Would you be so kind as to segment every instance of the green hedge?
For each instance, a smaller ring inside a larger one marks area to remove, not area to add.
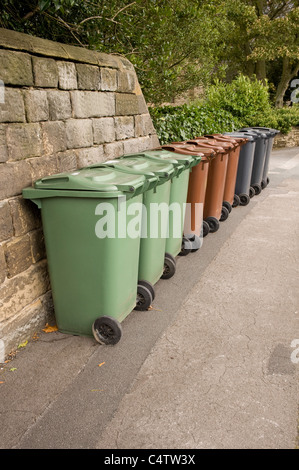
[[[268,86],[255,79],[250,79],[241,75],[230,83],[217,82],[207,90],[206,98],[189,105],[175,106],[167,106],[155,108],[150,108],[150,113],[161,144],[190,139],[204,134],[228,132],[236,130],[241,127],[261,126],[279,129],[282,133],[286,133],[294,126],[299,126],[299,105],[278,109],[273,107],[270,102]]]

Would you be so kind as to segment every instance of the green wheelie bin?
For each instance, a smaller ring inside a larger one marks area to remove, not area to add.
[[[142,222],[139,259],[137,298],[135,310],[147,310],[150,306],[155,297],[155,292],[154,285],[160,278],[164,276],[165,254],[167,235],[168,211],[170,196],[171,182],[178,171],[178,168],[168,161],[154,160],[149,159],[142,153],[138,154],[128,155],[102,163],[92,165],[88,168],[93,169],[104,167],[111,167],[126,173],[132,173],[138,175],[143,175],[150,180],[155,177],[156,183],[149,186],[147,190],[143,193]]]
[[[143,152],[149,159],[156,159],[170,162],[180,169],[172,180],[170,196],[169,211],[169,232],[166,244],[166,259],[165,270],[171,274],[175,260],[176,255],[184,256],[188,254],[192,251],[196,251],[202,246],[202,238],[194,234],[190,235],[184,233],[185,219],[185,214],[187,199],[190,173],[193,167],[199,164],[203,156],[202,152],[194,155],[180,153],[179,149],[175,150],[171,144],[168,147],[165,143],[161,148]]]
[[[121,323],[136,306],[140,239],[140,230],[136,232],[135,237],[129,236],[127,229],[130,223],[136,223],[135,204],[142,204],[143,192],[147,190],[149,183],[145,176],[121,172],[109,167],[98,169],[83,169],[69,173],[61,173],[37,180],[33,187],[23,189],[23,197],[32,201],[40,208],[41,212],[56,321],[59,330],[64,333],[86,336],[93,336],[100,344],[115,344],[120,340],[122,333]],[[122,210],[118,207],[121,199]]]

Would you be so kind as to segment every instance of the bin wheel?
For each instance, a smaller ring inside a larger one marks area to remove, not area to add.
[[[184,256],[188,255],[191,251],[191,247],[192,247],[190,240],[186,237],[183,237],[182,242],[181,250],[179,254],[179,256]]]
[[[236,207],[240,205],[240,199],[239,195],[235,194],[234,196],[233,207]]]
[[[114,318],[107,316],[98,317],[94,322],[92,326],[92,332],[95,339],[98,343],[108,345],[113,345],[119,342],[122,335],[122,328],[120,322]]]
[[[227,208],[228,212],[231,213],[232,209],[232,205],[227,201],[223,201],[223,206]]]
[[[267,186],[268,185],[270,181],[268,176],[266,181],[267,182]]]
[[[250,196],[245,193],[239,195],[240,200],[240,204],[241,206],[245,206],[249,204],[250,200]]]
[[[195,252],[199,250],[202,246],[202,235],[200,238],[198,235],[194,234],[190,240],[192,247],[191,252]]]
[[[161,279],[169,279],[175,274],[176,268],[176,264],[175,260],[173,256],[167,253],[165,253],[164,264],[164,269]]]
[[[267,186],[267,182],[264,180],[262,180],[261,185],[262,190],[266,188]]]
[[[145,287],[150,291],[152,296],[152,300],[154,300],[155,296],[155,290],[153,284],[152,285],[149,281],[143,280],[138,280],[138,285],[141,285]]]
[[[249,193],[249,197],[251,198],[255,195],[255,191],[253,187],[250,187]]]
[[[217,218],[210,216],[212,217],[208,217],[205,219],[209,226],[209,231],[212,233],[217,232],[220,226],[219,220]]]
[[[257,184],[255,184],[252,186],[255,192],[255,195],[259,195],[260,194],[262,190],[261,185]]]
[[[229,216],[229,212],[227,208],[228,207],[222,206],[221,215],[220,220],[221,222],[227,220],[228,216]]]
[[[206,222],[204,219],[202,228],[203,232],[203,237],[206,237],[208,234],[210,230],[209,223],[208,225],[207,220]]]
[[[134,310],[143,311],[147,310],[151,305],[153,300],[151,292],[147,287],[138,283],[137,290],[136,305],[134,309]]]

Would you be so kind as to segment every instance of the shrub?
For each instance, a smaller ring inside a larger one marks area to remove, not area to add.
[[[158,108],[150,108],[150,113],[152,117],[154,126],[156,130],[161,143],[163,144],[175,141],[182,141],[196,137],[204,134],[213,133],[221,133],[227,131],[234,131],[240,124],[237,119],[234,119],[230,112],[222,109],[215,109],[206,104],[199,105],[184,105],[176,107],[167,106]]]
[[[149,109],[161,144],[190,139],[200,135],[234,131],[241,127],[261,126],[274,128],[279,130],[283,133],[289,132],[293,126],[299,126],[299,104],[295,104],[291,107],[279,108],[273,108],[270,102],[268,86],[261,83],[260,81],[240,75],[230,83],[218,82],[208,88],[205,100],[197,101],[192,104],[173,107],[167,106]]]

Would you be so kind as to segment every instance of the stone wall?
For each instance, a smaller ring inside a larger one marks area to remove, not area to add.
[[[34,204],[21,198],[21,190],[30,185],[37,179],[47,175],[76,169],[89,164],[156,147],[159,143],[133,67],[129,61],[119,56],[99,53],[82,48],[60,44],[0,28],[0,129],[0,339],[6,353],[28,338],[44,324],[53,309],[40,214]]]
[[[275,148],[295,147],[299,146],[299,129],[298,127],[294,127],[288,134],[279,134],[275,137],[274,142],[274,148]]]

